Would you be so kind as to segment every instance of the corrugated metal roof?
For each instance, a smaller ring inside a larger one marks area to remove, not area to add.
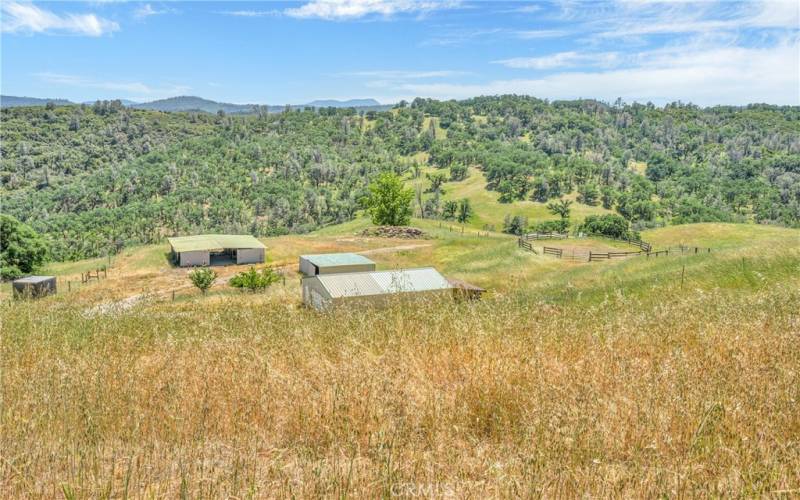
[[[40,283],[51,280],[55,278],[55,276],[27,276],[29,277],[20,278],[13,281],[14,283],[31,284],[35,284]]]
[[[175,252],[182,252],[223,249],[239,249],[266,248],[263,244],[254,237],[250,235],[215,235],[199,235],[168,238],[168,241]]]
[[[435,268],[420,268],[414,269],[320,275],[317,278],[333,298],[358,296],[377,295],[405,292],[417,292],[448,289],[454,288]]]
[[[353,253],[331,253],[327,254],[302,255],[301,258],[306,260],[319,267],[357,265],[374,264],[374,262],[364,256]]]

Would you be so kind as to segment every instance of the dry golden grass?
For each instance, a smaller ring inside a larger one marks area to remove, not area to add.
[[[691,242],[711,234],[731,247],[705,255],[655,260],[640,259],[577,265],[518,251],[513,240],[442,236],[421,249],[374,254],[381,266],[435,264],[449,274],[499,286],[481,302],[453,304],[407,300],[382,310],[338,310],[323,314],[300,308],[296,282],[254,296],[219,289],[206,297],[190,294],[175,302],[151,292],[128,310],[88,317],[86,308],[110,295],[129,293],[157,272],[159,248],[137,250],[120,258],[114,277],[80,291],[36,301],[2,302],[0,488],[1,497],[353,497],[724,496],[797,495],[800,483],[800,252],[790,247],[798,232],[730,226],[703,225],[663,231]],[[274,263],[288,262],[307,250],[380,248],[397,244],[334,235],[270,240]]]
[[[729,292],[687,293],[667,288],[659,300],[611,294],[600,303],[539,301],[525,294],[456,306],[409,301],[381,311],[314,313],[289,304],[280,291],[244,302],[233,297],[204,302],[146,304],[112,318],[88,319],[68,304],[4,304],[1,488],[5,497],[233,496],[237,497],[378,496],[455,493],[459,496],[616,496],[757,495],[797,489],[800,484],[800,351],[797,347],[799,291],[787,285],[745,295]]]

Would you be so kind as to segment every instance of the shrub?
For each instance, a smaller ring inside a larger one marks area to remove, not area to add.
[[[450,181],[459,181],[464,180],[467,176],[467,166],[463,164],[454,164],[450,166]]]
[[[607,236],[615,238],[638,238],[638,235],[630,231],[628,221],[624,218],[615,214],[606,214],[604,215],[596,215],[588,216],[580,227],[582,232]]]
[[[540,233],[563,233],[569,230],[569,220],[565,219],[561,219],[559,220],[551,220],[540,222],[533,226],[533,231]]]
[[[528,221],[527,217],[519,215],[511,216],[510,214],[505,216],[503,228],[503,232],[508,234],[521,235],[525,233],[527,229],[528,225]]]
[[[204,294],[206,294],[207,290],[212,286],[217,277],[217,272],[209,268],[202,268],[190,272],[188,276],[191,282]]]
[[[248,271],[241,272],[229,280],[230,285],[237,288],[247,289],[253,292],[264,290],[281,279],[281,275],[277,273],[271,268],[265,268],[258,272],[254,267],[250,267]]]

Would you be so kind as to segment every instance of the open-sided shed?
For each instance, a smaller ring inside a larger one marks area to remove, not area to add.
[[[246,264],[263,263],[265,259],[265,246],[253,236],[249,235],[197,235],[191,236],[167,238],[172,248],[173,261],[181,267],[238,264]]]
[[[17,279],[12,282],[13,293],[15,297],[41,297],[52,293],[56,293],[57,289],[57,281],[55,276],[28,276],[28,277]]]
[[[435,269],[430,267],[425,268],[334,274],[322,274],[302,279],[303,300],[306,304],[320,310],[335,305],[358,301],[367,301],[373,303],[378,303],[392,295],[409,293],[434,295],[438,294],[452,296],[453,285]]]
[[[302,274],[307,277],[319,275],[338,273],[368,272],[377,270],[374,262],[364,256],[353,253],[331,253],[329,254],[303,255],[299,257],[299,269]]]

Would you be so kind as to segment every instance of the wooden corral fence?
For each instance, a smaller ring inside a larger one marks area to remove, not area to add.
[[[645,255],[648,257],[654,257],[682,254],[695,254],[710,253],[712,248],[704,247],[691,247],[680,245],[681,246],[669,247],[653,252],[649,252]]]
[[[550,247],[543,247],[543,254],[559,258],[592,262],[622,258],[641,256],[657,258],[661,256],[692,254],[710,253],[712,249],[701,247],[681,247],[669,247],[661,250],[648,252],[640,251],[618,252],[597,252],[589,251],[588,253],[572,254],[563,252],[563,249]]]
[[[538,255],[538,253],[530,242],[525,240],[521,237],[518,240],[518,246],[521,248],[534,253]]]
[[[557,239],[569,239],[569,233],[561,233],[551,232],[549,233],[529,233],[521,235],[519,239],[523,239],[526,241],[538,240]]]
[[[619,238],[601,234],[596,234],[590,233],[586,235],[588,236],[599,237],[618,241],[622,241],[634,246],[638,247],[642,252],[648,252],[652,251],[652,245],[649,243],[642,240],[637,239],[623,238]]]
[[[98,269],[92,271],[90,270],[84,273],[81,273],[81,283],[87,283],[91,281],[91,280],[95,280],[99,281],[101,271],[103,274],[103,278],[107,278],[107,268]]]
[[[643,251],[619,252],[605,252],[601,253],[589,251],[588,258],[589,262],[600,260],[607,260],[617,258],[624,258],[632,256],[637,256],[642,255]]]
[[[563,254],[563,250],[559,248],[547,247],[543,247],[543,252],[545,255],[549,255],[557,257],[557,258],[561,258]]]

